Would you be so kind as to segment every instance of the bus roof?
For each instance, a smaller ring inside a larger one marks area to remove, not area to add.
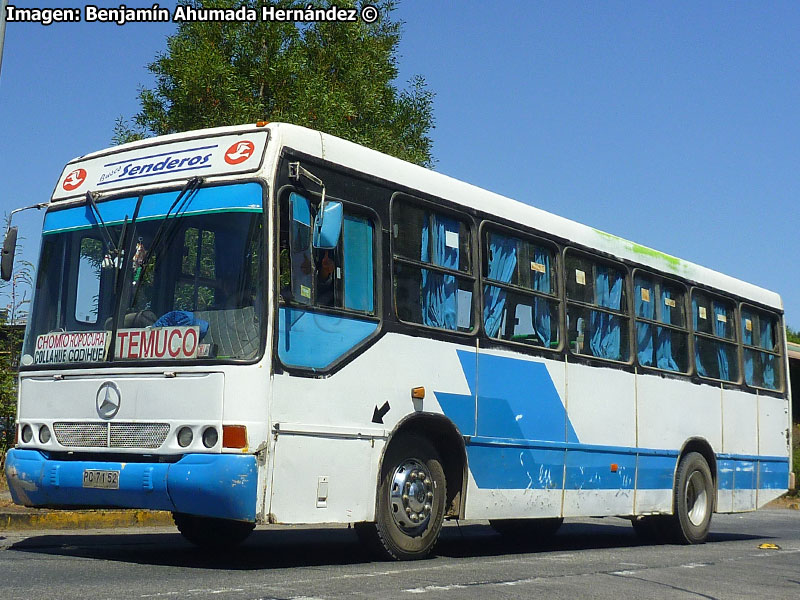
[[[515,222],[601,252],[635,262],[664,273],[726,292],[783,311],[782,300],[778,294],[715,271],[582,224],[419,166],[339,138],[300,126],[282,123],[271,123],[267,125],[247,125],[212,128],[145,139],[85,155],[70,162],[65,169],[62,178],[78,165],[114,154],[146,149],[152,146],[179,143],[211,137],[229,137],[269,130],[271,138],[281,145],[406,187]]]

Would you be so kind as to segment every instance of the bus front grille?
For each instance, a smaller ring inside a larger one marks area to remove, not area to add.
[[[100,448],[137,448],[158,449],[164,442],[169,432],[169,423],[117,423],[95,422],[57,422],[52,425],[57,440],[62,446],[69,447]]]

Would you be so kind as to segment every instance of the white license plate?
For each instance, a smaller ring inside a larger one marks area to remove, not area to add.
[[[119,489],[119,477],[120,471],[112,470],[98,470],[86,469],[83,473],[83,488],[115,489]]]

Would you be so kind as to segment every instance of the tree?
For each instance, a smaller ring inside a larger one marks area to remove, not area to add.
[[[800,331],[794,330],[788,326],[786,326],[786,336],[787,341],[791,343],[800,344]]]
[[[167,38],[167,51],[159,53],[147,69],[156,76],[156,87],[139,91],[140,112],[133,117],[133,127],[120,118],[115,125],[114,142],[119,143],[145,137],[201,128],[260,121],[283,121],[318,129],[424,166],[431,166],[432,95],[421,76],[414,77],[405,89],[397,89],[397,52],[402,23],[390,19],[396,1],[382,0],[377,6],[380,16],[375,23],[356,22],[340,23],[322,21],[306,23],[256,21],[250,22],[180,22],[177,33]],[[262,6],[296,9],[309,6],[302,0],[191,0],[186,4],[197,9],[251,7],[259,11]],[[339,0],[336,6],[361,9],[365,0]],[[322,3],[313,5],[318,8],[330,5]]]

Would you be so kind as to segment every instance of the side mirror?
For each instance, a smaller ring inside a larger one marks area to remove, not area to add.
[[[313,240],[313,247],[317,249],[334,249],[338,244],[342,229],[343,219],[343,207],[341,202],[327,201],[321,204],[321,209],[317,214],[314,221]]]
[[[16,227],[9,227],[6,234],[2,250],[2,256],[0,260],[0,276],[3,280],[8,281],[11,279],[15,254],[18,228]]]

